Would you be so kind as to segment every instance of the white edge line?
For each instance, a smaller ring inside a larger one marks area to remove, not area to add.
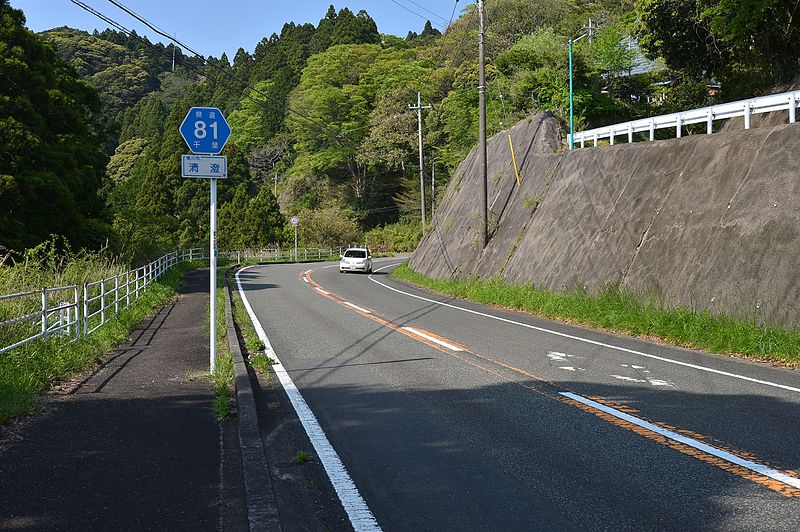
[[[275,359],[278,363],[272,366],[293,406],[315,450],[327,473],[343,507],[346,512],[355,531],[380,531],[381,529],[368,506],[363,499],[341,460],[329,441],[315,416],[297,388],[272,347],[262,326],[249,303],[241,284],[239,273],[251,267],[247,267],[236,272],[237,289],[259,338],[265,344],[265,354]]]
[[[800,393],[800,388],[762,380],[711,368],[667,358],[580,337],[520,322],[465,308],[439,301],[402,291],[379,281],[370,276],[370,280],[392,291],[428,302],[503,322],[520,326],[541,332],[589,344],[665,362],[729,377],[789,391]]]
[[[438,339],[415,329],[410,327],[402,327],[402,329],[412,333],[413,334],[426,339],[437,344],[454,351],[461,352],[464,350],[453,345]]]
[[[558,392],[562,395],[623,420],[656,433],[670,439],[745,468],[764,476],[796,488],[800,489],[800,479],[788,475],[782,472],[743,458],[696,440],[666,429],[610,407],[570,392]]]
[[[356,310],[367,314],[371,314],[371,311],[368,310],[364,308],[358,306],[349,302],[342,302],[346,305]]]

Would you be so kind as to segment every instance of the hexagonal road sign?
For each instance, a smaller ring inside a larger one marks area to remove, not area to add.
[[[182,136],[191,151],[196,154],[217,154],[221,152],[230,136],[231,130],[224,116],[218,108],[193,107],[188,112],[179,129]]]

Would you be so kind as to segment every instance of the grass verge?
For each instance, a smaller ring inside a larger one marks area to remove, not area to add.
[[[552,292],[536,289],[532,284],[514,285],[500,279],[438,280],[427,278],[404,264],[394,270],[392,277],[442,293],[475,302],[523,311],[545,317],[636,336],[654,338],[683,347],[706,350],[716,353],[737,355],[792,366],[800,366],[800,331],[759,325],[753,320],[737,319],[725,316],[715,316],[706,311],[699,312],[688,308],[667,308],[659,302],[646,300],[630,292],[611,286],[607,287],[594,297],[581,292]]]
[[[215,292],[216,302],[216,332],[217,356],[215,373],[208,375],[215,388],[215,399],[213,403],[213,409],[215,414],[220,421],[228,419],[231,414],[232,397],[235,392],[232,354],[227,339],[227,330],[225,318],[225,298],[224,277],[232,268],[232,263],[225,261],[219,261],[218,265],[217,284]]]
[[[0,425],[14,418],[30,412],[38,402],[40,393],[56,382],[68,379],[78,373],[91,367],[102,359],[103,355],[127,339],[131,331],[144,319],[152,315],[156,309],[168,303],[176,294],[184,273],[197,267],[193,263],[181,263],[164,274],[158,281],[153,283],[141,297],[91,335],[71,344],[65,344],[57,339],[31,342],[0,356]]]
[[[268,368],[277,361],[264,354],[265,345],[259,338],[253,326],[249,315],[243,304],[240,296],[236,287],[235,279],[231,279],[232,295],[232,312],[233,318],[240,331],[245,342],[245,357],[249,364],[253,367],[269,382],[271,375]]]

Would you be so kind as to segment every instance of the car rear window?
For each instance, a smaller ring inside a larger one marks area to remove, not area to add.
[[[367,255],[365,250],[354,250],[350,249],[352,250],[347,250],[344,255],[345,257],[356,258],[366,258]]]

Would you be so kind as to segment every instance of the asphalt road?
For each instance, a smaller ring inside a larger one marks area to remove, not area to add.
[[[378,260],[373,275],[340,274],[335,264],[257,266],[240,273],[243,289],[275,352],[314,415],[379,526],[385,530],[616,530],[649,529],[799,530],[800,526],[800,374],[794,371],[617,336],[431,294],[391,280],[386,273],[398,259]]]

